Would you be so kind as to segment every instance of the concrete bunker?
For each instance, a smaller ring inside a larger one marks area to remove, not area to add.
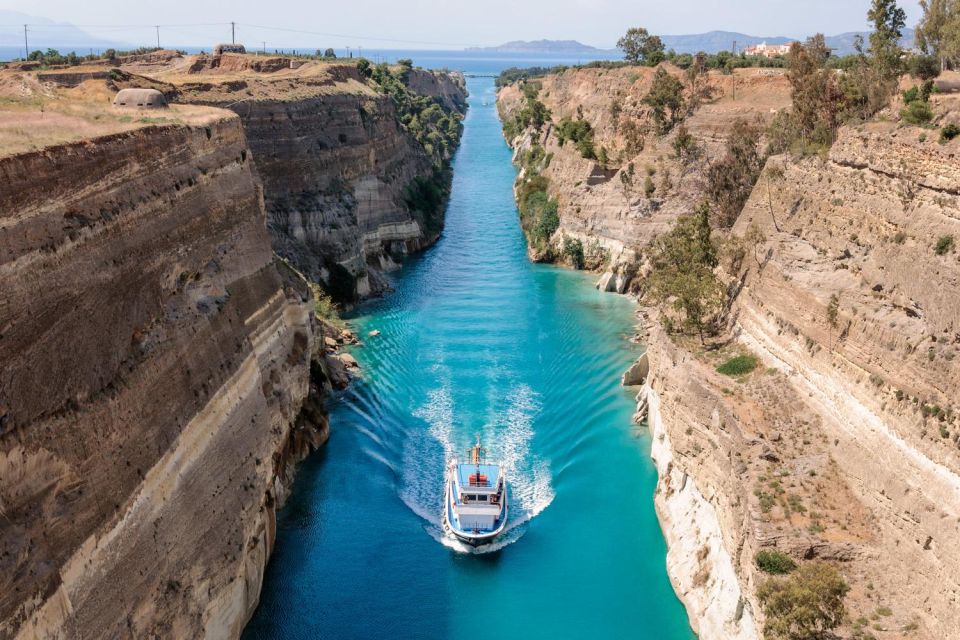
[[[117,108],[150,109],[162,109],[168,106],[165,96],[160,91],[153,89],[142,89],[128,88],[120,90],[114,99],[113,106]]]
[[[247,53],[243,44],[217,44],[214,49],[214,55],[219,56],[225,53],[231,53],[242,54]]]

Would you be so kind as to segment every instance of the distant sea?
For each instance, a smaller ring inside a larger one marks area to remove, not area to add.
[[[471,74],[497,74],[506,68],[517,67],[572,65],[598,60],[610,59],[616,56],[616,52],[599,51],[582,54],[563,54],[490,52],[480,51],[356,49],[336,49],[337,57],[362,56],[375,62],[386,61],[391,63],[404,58],[412,59],[415,65],[433,69],[449,69]],[[40,43],[43,48],[56,48],[62,53],[74,51],[79,55],[103,51],[95,47],[62,47]],[[23,57],[23,47],[0,46],[0,60],[9,60]],[[267,48],[267,54],[282,53],[313,53],[317,48],[292,48],[281,51]],[[190,53],[210,51],[212,47],[177,47]]]

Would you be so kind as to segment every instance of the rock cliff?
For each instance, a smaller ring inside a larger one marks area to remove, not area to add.
[[[60,125],[97,127],[97,134],[81,141],[48,143],[50,131],[34,135],[36,150],[0,154],[0,284],[0,479],[0,638],[157,637],[237,637],[256,603],[275,532],[274,516],[295,461],[326,438],[327,426],[319,401],[324,378],[310,288],[273,255],[266,229],[262,192],[239,118],[224,110],[175,106],[154,120],[125,118],[103,111],[102,100],[84,104],[77,93],[47,95],[46,126]],[[22,120],[34,107],[27,105],[12,115]],[[114,121],[119,131],[104,131]]]
[[[664,136],[655,135],[651,109],[642,102],[652,86],[655,70],[645,67],[570,69],[529,81],[539,85],[537,97],[551,113],[551,121],[538,133],[530,126],[508,141],[515,150],[515,163],[522,164],[523,154],[539,144],[548,160],[540,172],[549,181],[548,193],[558,202],[559,225],[552,242],[559,247],[562,237],[578,238],[596,258],[588,265],[616,276],[605,278],[603,288],[623,292],[629,287],[642,251],[657,236],[667,230],[679,214],[689,212],[703,196],[703,167],[722,153],[735,120],[766,121],[779,109],[789,106],[789,85],[780,70],[743,69],[732,75],[710,74],[699,79],[701,87],[710,87],[710,96],[684,120],[685,125],[703,151],[694,162],[682,162],[673,149],[677,129]],[[557,125],[565,118],[588,121],[592,131],[594,152],[600,159],[586,158],[571,142],[561,145]],[[526,99],[520,85],[512,84],[498,90],[498,107],[505,122],[525,107]],[[664,64],[671,74],[688,82],[682,70]]]
[[[382,292],[387,285],[380,273],[394,268],[401,257],[430,245],[438,238],[443,226],[443,199],[423,205],[417,201],[418,188],[447,190],[450,176],[443,173],[452,149],[443,154],[417,139],[413,132],[427,121],[421,112],[405,124],[393,98],[359,72],[356,64],[307,62],[291,70],[292,59],[280,58],[260,59],[254,56],[227,55],[195,60],[185,76],[177,69],[153,75],[173,82],[177,101],[228,107],[240,116],[264,186],[268,225],[275,250],[315,281],[323,281],[337,297],[346,301]],[[466,107],[466,90],[462,75],[413,69],[407,72],[406,86],[415,96],[424,96],[441,108],[441,116],[457,127]]]
[[[842,635],[870,628],[871,633],[934,639],[951,637],[960,620],[960,562],[954,541],[960,532],[960,408],[956,403],[960,265],[956,248],[960,233],[960,185],[956,157],[959,141],[937,140],[937,131],[904,125],[890,109],[879,121],[843,128],[827,157],[771,157],[731,233],[756,239],[735,273],[722,273],[735,293],[730,341],[712,350],[663,331],[656,310],[645,311],[648,374],[639,389],[638,404],[648,415],[659,476],[655,505],[669,546],[667,568],[701,639],[761,638],[764,616],[756,594],[760,583],[770,577],[757,567],[757,552],[777,549],[800,562],[821,558],[836,565],[851,588]],[[549,124],[537,139],[529,129],[513,140],[519,161],[539,141],[549,160],[538,165],[559,205],[560,226],[553,241],[567,234],[608,249],[614,269],[601,288],[624,291],[632,275],[616,268],[616,260],[635,260],[650,241],[701,196],[700,167],[692,167],[682,186],[638,201],[644,206],[665,197],[642,216],[616,177],[625,167],[627,134],[608,125],[610,96],[621,95],[620,114],[632,104],[622,92],[624,72],[640,82],[646,70],[572,70],[543,78],[537,96],[554,114],[591,121],[597,149],[605,145],[612,170],[603,172],[568,143],[561,149]],[[715,157],[734,116],[732,83],[687,119],[687,125],[704,143],[705,158]],[[757,85],[737,84],[737,96],[749,102],[736,114],[762,116],[790,103],[784,78],[754,72]],[[676,176],[680,166],[669,155],[669,139],[646,139],[643,153],[632,157]],[[933,99],[937,125],[960,120],[958,97],[944,94]],[[759,366],[751,373],[729,377],[717,370],[728,358],[754,356]],[[516,86],[500,90],[501,113],[509,118],[527,99]]]

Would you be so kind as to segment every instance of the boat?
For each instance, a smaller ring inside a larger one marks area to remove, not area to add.
[[[443,513],[444,528],[462,542],[476,547],[491,543],[505,530],[508,514],[508,486],[502,467],[498,464],[485,461],[485,452],[478,437],[476,443],[470,450],[466,462],[461,463],[455,458],[448,463],[446,478],[445,503]]]

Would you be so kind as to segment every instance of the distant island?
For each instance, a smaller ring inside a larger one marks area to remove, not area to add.
[[[605,51],[604,50],[572,40],[548,40],[544,39],[533,41],[512,41],[497,46],[487,47],[470,47],[465,50],[469,51],[492,52],[521,53],[592,53]]]

